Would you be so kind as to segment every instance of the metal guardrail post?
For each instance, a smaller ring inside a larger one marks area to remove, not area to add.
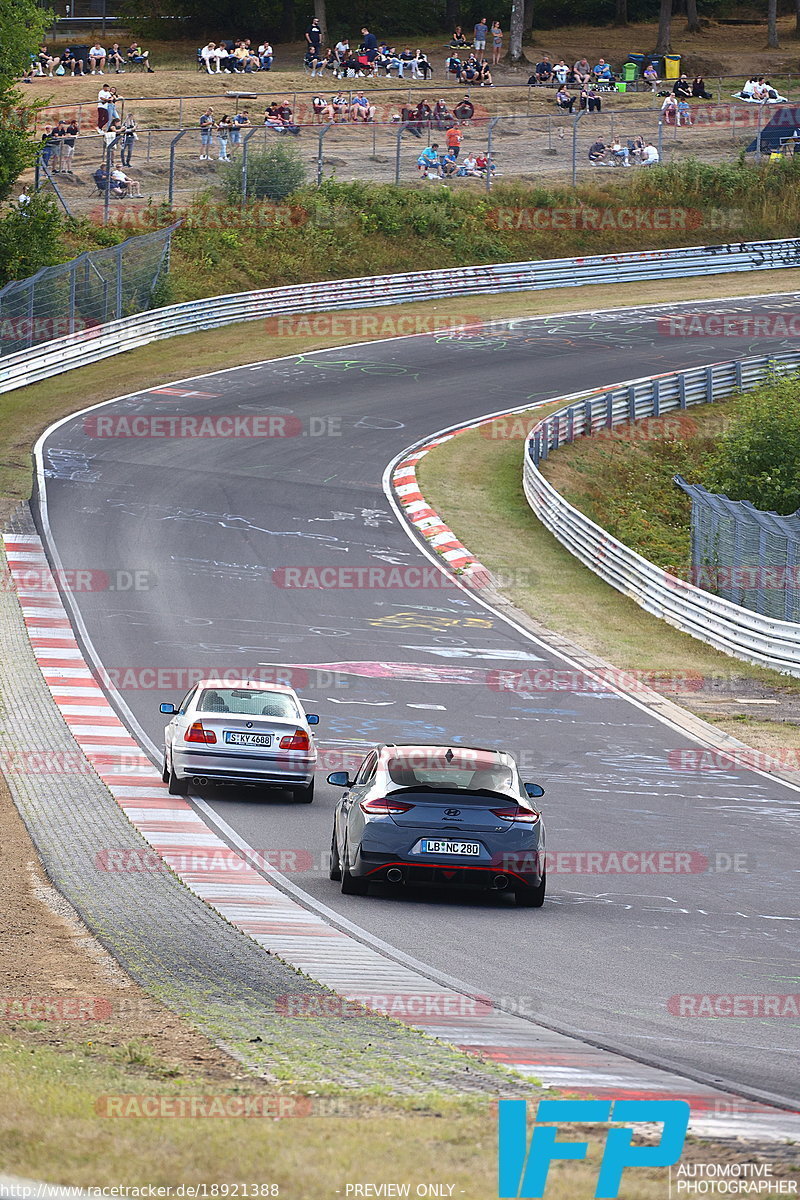
[[[123,251],[121,242],[115,249],[116,281],[115,310],[115,319],[122,319],[123,315]]]
[[[318,187],[322,186],[323,178],[324,157],[323,148],[323,140],[334,124],[330,123],[320,129],[318,136],[317,161],[316,165],[317,169],[316,182]]]
[[[175,153],[178,142],[188,133],[188,129],[183,129],[170,141],[169,160],[168,203],[172,208],[174,200]]]
[[[242,146],[241,184],[241,200],[242,206],[246,205],[248,197],[248,165],[249,145],[250,139],[259,132],[260,126],[256,126],[246,134],[243,139]]]
[[[406,126],[401,121],[396,137],[395,168],[395,185],[399,185],[400,181],[401,157],[401,140]]]
[[[576,115],[573,122],[572,149],[572,185],[575,186],[577,181],[577,156],[578,134],[578,126],[582,117],[586,115],[587,110],[581,110]]]
[[[657,148],[659,156],[659,163],[663,162],[663,128],[664,124],[663,120],[663,116],[660,116],[658,122]]]
[[[491,192],[492,176],[492,143],[493,131],[495,126],[502,117],[498,116],[490,119],[487,131],[487,159],[486,182],[486,191]]]
[[[75,330],[77,266],[74,260],[70,265],[69,286],[69,333],[73,334]]]
[[[762,134],[763,116],[766,105],[762,103],[759,107],[758,116],[758,120],[756,138],[756,142],[755,161],[761,163],[762,153],[761,138]]]

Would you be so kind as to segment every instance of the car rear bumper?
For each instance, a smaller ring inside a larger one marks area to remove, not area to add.
[[[172,755],[173,769],[178,777],[202,778],[223,782],[255,783],[279,786],[306,786],[313,781],[317,755],[303,755],[299,753],[290,759],[288,754],[270,756],[241,753],[228,753],[219,749],[209,750],[194,749],[174,749]]]
[[[456,860],[420,861],[419,857],[399,857],[359,851],[350,872],[355,876],[365,877],[375,882],[484,890],[501,890],[540,886],[545,856],[527,855],[524,869],[510,869],[507,864],[474,864]],[[388,878],[388,874],[397,870],[401,871],[401,878]]]

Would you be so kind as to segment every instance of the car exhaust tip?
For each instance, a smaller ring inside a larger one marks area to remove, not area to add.
[[[494,888],[498,890],[505,890],[508,886],[508,879],[505,875],[494,875],[493,884]]]
[[[387,882],[398,883],[403,880],[403,872],[400,868],[392,867],[387,870],[386,875]]]
[[[193,786],[197,787],[201,787],[207,785],[208,781],[206,777],[193,777],[192,782]]]

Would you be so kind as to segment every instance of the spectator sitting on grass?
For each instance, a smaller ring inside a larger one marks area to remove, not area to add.
[[[463,60],[455,53],[450,55],[446,61],[446,69],[449,74],[454,76],[457,82],[462,82]]]
[[[465,64],[461,73],[461,82],[465,83],[468,85],[473,85],[477,83],[479,78],[479,66],[477,61],[473,55]]]
[[[120,168],[112,170],[111,174],[112,186],[118,188],[125,197],[141,198],[141,189],[140,182],[135,180],[126,174]]]
[[[553,68],[553,73],[555,81],[559,84],[563,85],[570,81],[574,80],[574,76],[567,65],[562,58]]]
[[[684,73],[679,79],[675,81],[673,88],[674,93],[678,99],[688,99],[691,95],[691,86],[688,81],[687,77]]]
[[[595,112],[599,114],[602,110],[602,105],[601,98],[593,86],[581,88],[579,106],[581,110],[585,110],[591,113]]]
[[[270,71],[274,60],[274,53],[272,45],[266,40],[258,46],[258,56],[260,69],[266,71]]]
[[[458,161],[455,153],[448,147],[445,153],[440,156],[440,169],[442,177],[450,177],[456,175],[458,168]]]
[[[450,40],[449,47],[452,50],[459,50],[465,48],[467,45],[467,39],[462,30],[461,26],[457,25]]]
[[[428,77],[433,75],[433,69],[426,54],[421,49],[417,48],[415,55],[415,60],[417,68],[423,79],[427,81]]]
[[[677,103],[676,121],[678,126],[682,125],[687,126],[691,126],[691,107],[686,99],[682,98]]]
[[[374,120],[376,112],[376,106],[370,103],[368,99],[363,93],[356,93],[353,97],[350,112],[351,119],[354,121],[360,120],[365,123]]]
[[[712,94],[706,91],[705,82],[703,76],[698,76],[693,79],[691,87],[691,93],[693,97],[708,100],[713,99]]]
[[[453,113],[455,117],[462,125],[470,122],[474,116],[475,111],[474,106],[467,95],[454,108]]]
[[[66,74],[67,70],[73,78],[76,73],[81,76],[84,74],[84,68],[82,60],[75,56],[74,52],[69,48],[65,48],[61,55],[61,64]]]
[[[488,175],[494,176],[496,173],[496,168],[494,162],[487,153],[481,152],[476,157],[476,169],[479,175],[484,178]]]
[[[51,55],[46,45],[42,45],[39,50],[38,61],[41,75],[47,73],[48,77],[52,78],[54,70],[57,70],[61,63],[60,57]],[[105,51],[103,51],[103,56],[105,56]]]
[[[427,178],[430,170],[434,170],[437,176],[440,174],[439,163],[438,144],[434,143],[430,146],[425,148],[422,152],[417,161],[418,168],[422,178]]]
[[[592,69],[592,75],[595,81],[607,83],[613,80],[613,75],[609,64],[601,57],[598,63]]]
[[[591,70],[589,62],[585,57],[580,60],[576,61],[573,67],[573,71],[574,81],[578,84],[582,85],[590,83],[591,77]]]
[[[93,179],[99,191],[103,193],[107,192],[111,195],[118,197],[122,197],[125,193],[121,186],[110,177],[108,172],[104,163],[102,163],[93,173]]]
[[[560,85],[555,97],[555,102],[558,108],[565,110],[572,114],[576,98],[568,92],[565,85]]]
[[[641,153],[641,163],[648,166],[657,165],[660,158],[658,150],[652,143],[645,144]]]
[[[472,152],[468,152],[457,172],[458,175],[464,177],[466,176],[479,177],[479,172],[477,168],[477,160]]]
[[[597,139],[589,149],[588,153],[589,161],[596,165],[605,163],[606,149],[606,145],[601,139]]]
[[[488,61],[484,59],[478,63],[478,79],[481,86],[487,85],[493,87],[493,81]]]
[[[545,54],[540,62],[535,65],[534,73],[539,85],[549,85],[553,79],[553,68],[549,56]]]

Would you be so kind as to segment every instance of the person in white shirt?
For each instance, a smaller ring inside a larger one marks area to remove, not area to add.
[[[651,143],[647,143],[641,151],[641,161],[642,165],[657,165],[659,162],[659,154],[657,148]]]
[[[269,71],[272,66],[274,56],[273,47],[269,42],[266,41],[258,47],[258,56],[261,70]]]
[[[103,68],[106,60],[106,50],[96,42],[91,48],[89,52],[89,59],[91,70],[91,74],[99,73],[100,75],[104,74]]]
[[[212,64],[214,64],[216,73],[220,73],[220,60],[217,54],[216,43],[210,42],[200,50],[200,56],[205,63],[206,69],[209,74],[215,73]]]
[[[569,73],[569,66],[562,60],[554,66],[553,71],[554,74],[558,83],[562,85],[566,84]]]
[[[125,174],[121,169],[118,168],[111,171],[111,175],[112,185],[122,190],[124,195],[137,198],[141,197],[141,192],[140,183]]]

